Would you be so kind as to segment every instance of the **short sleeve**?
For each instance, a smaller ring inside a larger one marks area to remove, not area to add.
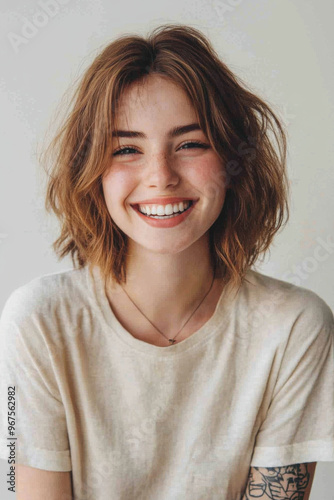
[[[307,462],[334,461],[334,320],[332,311],[324,301],[315,293],[308,291],[303,300],[303,307],[293,324],[284,351],[271,401],[265,418],[257,434],[252,459],[250,465],[260,467],[274,467]]]
[[[57,383],[56,369],[49,352],[46,332],[43,328],[43,304],[47,307],[47,301],[43,301],[43,294],[39,287],[28,284],[14,291],[7,300],[0,319],[0,357],[1,399],[1,419],[0,424],[1,438],[0,457],[7,461],[10,456],[15,458],[15,463],[52,471],[68,471],[72,470],[64,407]],[[15,436],[11,436],[8,427],[13,415],[15,419]],[[14,387],[15,407],[9,393],[13,394]]]

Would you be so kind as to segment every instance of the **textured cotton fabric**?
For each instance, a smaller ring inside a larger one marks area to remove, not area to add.
[[[245,489],[250,466],[267,467],[319,461],[334,461],[334,317],[328,305],[314,292],[250,270],[236,297],[223,291],[213,315],[202,327],[184,341],[167,347],[159,347],[136,339],[119,323],[108,302],[99,269],[94,267],[94,277],[85,267],[39,277],[15,290],[8,298],[2,313],[0,326],[2,399],[1,440],[1,458],[7,459],[7,386],[15,385],[17,405],[17,463],[52,471],[71,471],[75,500],[240,500]]]

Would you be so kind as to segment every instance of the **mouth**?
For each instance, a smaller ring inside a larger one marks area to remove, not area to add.
[[[179,216],[189,210],[197,201],[198,200],[189,200],[189,204],[187,208],[181,211],[175,212],[173,214],[167,215],[149,215],[139,210],[139,206],[138,204],[132,205],[131,206],[143,216],[148,218],[155,219],[168,219],[173,218]]]

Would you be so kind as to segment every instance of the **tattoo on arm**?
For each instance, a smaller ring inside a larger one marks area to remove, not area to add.
[[[304,500],[304,495],[310,480],[310,475],[307,463],[278,467],[271,467],[267,468],[261,467],[251,467],[248,478],[247,488],[244,497],[245,500],[252,500],[256,499],[267,500]]]

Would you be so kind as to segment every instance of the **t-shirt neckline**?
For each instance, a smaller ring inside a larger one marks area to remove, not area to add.
[[[88,265],[85,265],[86,273],[87,285],[94,303],[103,320],[104,326],[109,330],[111,335],[116,335],[121,342],[136,351],[161,357],[165,357],[176,356],[181,353],[200,346],[209,341],[209,339],[226,328],[231,314],[232,304],[232,297],[224,287],[217,302],[215,310],[209,319],[195,332],[181,342],[164,347],[153,345],[134,337],[129,331],[124,328],[115,315],[110,305],[104,287],[104,283],[99,266],[92,266],[93,280],[90,274]]]

